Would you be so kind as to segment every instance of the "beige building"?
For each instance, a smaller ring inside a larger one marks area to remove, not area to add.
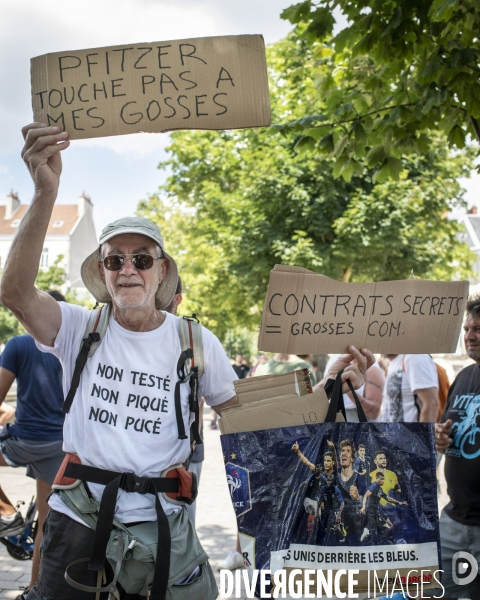
[[[472,206],[466,214],[458,220],[465,226],[465,231],[459,235],[460,241],[464,242],[476,253],[477,257],[474,267],[474,275],[470,279],[470,293],[475,294],[480,292],[480,215],[476,206]]]
[[[59,255],[64,256],[58,265],[65,269],[66,274],[65,291],[72,288],[81,291],[85,289],[80,275],[80,268],[83,261],[97,246],[98,242],[93,220],[93,206],[89,197],[84,192],[75,204],[55,204],[49,225],[40,262],[40,268],[46,269],[52,266]],[[5,205],[0,205],[0,268],[3,268],[13,240],[19,225],[29,206],[20,202],[17,194],[10,192]]]

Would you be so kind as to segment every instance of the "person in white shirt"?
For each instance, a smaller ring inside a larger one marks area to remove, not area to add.
[[[213,575],[184,508],[168,492],[164,474],[173,472],[179,486],[183,483],[180,466],[190,455],[190,441],[180,430],[188,431],[193,418],[189,403],[190,387],[180,384],[180,398],[173,393],[179,380],[177,365],[181,352],[178,319],[165,311],[174,297],[178,276],[176,262],[166,252],[159,228],[145,218],[123,218],[108,225],[100,236],[100,247],[85,260],[81,270],[84,284],[98,301],[111,306],[111,316],[103,338],[94,355],[86,360],[64,427],[64,450],[68,453],[70,472],[95,473],[96,482],[82,476],[73,478],[81,481],[92,502],[100,504],[94,515],[100,515],[94,532],[64,500],[70,497],[66,491],[54,494],[50,500],[50,512],[45,522],[40,574],[37,584],[27,593],[27,600],[53,600],[57,598],[89,600],[105,566],[104,553],[95,557],[93,550],[109,542],[101,522],[105,514],[128,526],[150,523],[157,533],[158,546],[151,600],[164,600],[168,587],[188,584],[195,587],[195,597],[213,600],[218,595]],[[0,301],[12,310],[36,341],[41,350],[55,354],[62,362],[64,392],[69,389],[90,312],[82,307],[58,302],[34,286],[45,237],[57,195],[62,167],[60,153],[68,147],[67,133],[41,123],[34,123],[22,128],[25,141],[22,155],[34,181],[35,191],[32,203],[21,222],[9,254],[1,283]],[[203,328],[204,373],[198,380],[198,394],[220,414],[224,408],[236,404],[233,382],[235,375],[218,339]],[[356,389],[363,384],[366,369],[375,361],[371,352],[350,347],[351,354],[342,356],[332,367],[330,375],[344,369],[342,380],[347,391],[347,378]],[[90,569],[80,569],[81,589],[70,586],[64,577],[67,565],[90,554]],[[177,562],[188,558],[181,578],[171,580],[173,556]],[[119,598],[133,600],[141,597],[121,589]],[[170,535],[172,530],[182,533],[177,538]],[[192,486],[185,493],[193,495]]]
[[[387,422],[436,422],[440,404],[439,399],[439,385],[437,369],[431,357],[426,354],[400,354],[398,355],[387,355],[390,360],[387,372],[383,396],[382,421]]]
[[[368,370],[366,376],[365,384],[355,391],[358,397],[368,421],[377,421],[381,412],[382,402],[382,398],[385,382],[385,375],[376,361]],[[359,422],[357,410],[351,392],[343,394],[346,417],[347,422]],[[330,355],[324,372],[328,372],[331,366],[340,355],[336,354]]]

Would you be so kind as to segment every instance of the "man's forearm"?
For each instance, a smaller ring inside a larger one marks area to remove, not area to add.
[[[419,418],[419,422],[436,422],[437,420],[439,405],[437,402],[436,404],[432,405],[423,406]]]
[[[363,507],[364,511],[366,508],[366,504],[368,499],[371,494],[372,493],[367,490],[367,491],[363,497],[362,509]]]
[[[3,304],[15,311],[22,303],[26,303],[34,292],[34,287],[47,230],[55,202],[55,196],[45,197],[36,196],[21,222],[17,234],[14,239],[6,262],[1,284],[1,299]]]
[[[419,417],[419,422],[436,422],[440,405],[438,397],[438,391],[435,387],[427,390],[418,390],[417,394],[422,404],[422,405]]]

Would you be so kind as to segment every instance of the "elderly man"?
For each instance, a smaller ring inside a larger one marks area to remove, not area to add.
[[[159,541],[154,573],[146,576],[145,586],[135,593],[120,584],[120,598],[139,599],[153,579],[150,598],[160,600],[168,597],[213,600],[218,595],[210,567],[180,500],[194,495],[180,466],[190,455],[190,441],[179,430],[187,431],[191,420],[188,385],[180,386],[180,397],[176,403],[177,364],[181,353],[178,318],[162,310],[169,306],[175,294],[178,274],[174,259],[166,253],[159,228],[145,218],[123,218],[105,227],[100,237],[100,246],[82,265],[83,282],[97,300],[111,305],[111,316],[102,341],[76,381],[76,392],[64,425],[64,450],[68,453],[70,473],[83,473],[87,475],[61,480],[62,484],[70,482],[72,488],[52,494],[42,547],[42,561],[39,581],[27,595],[28,600],[89,600],[101,585],[107,542],[111,548],[110,563],[122,562],[120,531],[131,541],[127,549],[134,555],[143,538]],[[61,167],[60,152],[68,147],[67,133],[37,122],[23,128],[25,143],[22,154],[35,184],[34,200],[19,226],[2,278],[1,301],[15,313],[43,351],[57,355],[64,369],[64,391],[69,389],[79,349],[85,334],[90,311],[80,307],[57,302],[34,286],[44,240],[58,190]],[[235,403],[232,368],[217,338],[203,328],[204,373],[199,379],[198,392],[217,412]],[[350,379],[356,388],[363,383],[366,368],[373,362],[372,354],[353,349],[333,366],[330,375],[345,367],[343,380]],[[115,569],[112,579],[138,577],[139,569]],[[83,563],[75,564],[72,572],[64,573],[70,564],[90,555],[88,570]],[[106,515],[116,528],[110,536],[103,525]],[[128,538],[130,529],[144,533]],[[82,480],[78,491],[75,479]]]

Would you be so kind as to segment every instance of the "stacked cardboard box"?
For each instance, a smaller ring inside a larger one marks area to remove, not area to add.
[[[323,389],[313,392],[308,369],[303,369],[280,375],[269,375],[234,381],[238,405],[222,410],[222,416],[219,420],[220,429],[222,434],[235,433],[324,422],[328,409],[328,399]],[[344,419],[340,415],[336,421]]]
[[[279,375],[268,375],[250,378],[235,380],[234,384],[239,404],[245,404],[269,398],[291,394],[302,396],[313,392],[313,387],[311,382],[309,370],[305,368]]]

